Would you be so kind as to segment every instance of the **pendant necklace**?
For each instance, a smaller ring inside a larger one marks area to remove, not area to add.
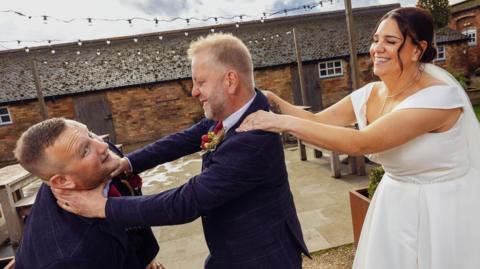
[[[378,115],[381,116],[384,111],[385,105],[388,98],[391,98],[399,95],[404,92],[415,84],[420,80],[422,73],[423,72],[419,71],[416,76],[416,78],[402,88],[396,93],[390,95],[386,95],[384,99],[384,101]],[[386,88],[386,85],[385,86]]]

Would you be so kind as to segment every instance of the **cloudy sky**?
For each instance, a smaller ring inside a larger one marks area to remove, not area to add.
[[[100,38],[105,38],[161,31],[171,29],[178,29],[201,26],[207,24],[216,24],[213,19],[203,22],[192,19],[189,25],[185,20],[176,20],[172,22],[160,22],[155,27],[154,18],[169,20],[177,17],[182,18],[198,18],[219,17],[219,23],[232,23],[232,19],[223,21],[220,17],[229,17],[239,15],[245,15],[242,20],[259,19],[263,12],[269,14],[286,9],[291,9],[305,5],[318,4],[319,1],[305,0],[99,0],[84,0],[80,1],[56,0],[0,0],[0,50],[22,48],[28,46],[46,45],[48,39],[55,43],[59,43]],[[403,6],[413,6],[417,0],[352,0],[353,7],[360,7],[384,4],[399,3]],[[323,0],[323,6],[318,6],[308,11],[302,10],[297,12],[317,12],[344,9],[344,0]],[[130,18],[141,18],[133,20],[131,27],[126,20]],[[95,20],[96,19],[124,19],[120,21]],[[463,0],[450,0],[452,4]],[[49,15],[45,22],[42,15]],[[90,25],[87,18],[94,18]],[[68,23],[62,22],[72,19],[76,19]],[[297,14],[289,11],[288,15]],[[16,13],[18,12],[26,16],[21,16]],[[238,17],[234,20],[239,21]]]

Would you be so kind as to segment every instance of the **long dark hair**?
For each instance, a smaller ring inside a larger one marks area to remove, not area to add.
[[[403,72],[403,64],[400,58],[399,52],[401,51],[408,36],[411,38],[413,44],[417,46],[421,51],[421,55],[420,62],[425,63],[430,62],[436,57],[436,50],[433,46],[432,42],[434,33],[433,19],[430,13],[422,8],[410,7],[406,7],[404,8],[398,8],[390,11],[381,18],[375,28],[374,33],[376,32],[381,22],[389,18],[395,20],[404,38],[403,41],[398,50],[397,56],[400,64],[401,71]],[[419,42],[422,41],[427,41],[427,47],[423,50]]]

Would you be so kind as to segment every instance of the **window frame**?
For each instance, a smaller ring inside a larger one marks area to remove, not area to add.
[[[444,45],[437,45],[436,48],[437,53],[435,59],[435,61],[442,61],[446,60],[446,46]],[[440,48],[442,48],[442,51],[443,57],[439,57],[440,53]]]
[[[13,120],[9,109],[7,108],[9,107],[4,106],[0,106],[0,109],[6,109],[6,113],[3,113],[3,115],[0,111],[0,126],[6,125],[13,124]],[[2,117],[5,117],[3,116],[8,116],[9,120],[10,121],[5,121],[5,123],[2,119]]]
[[[468,38],[468,46],[476,46],[477,44],[477,31],[476,27],[471,27],[464,29],[462,32],[462,34],[466,35]],[[470,36],[471,35],[473,36]]]
[[[343,68],[343,63],[342,59],[336,59],[338,60],[334,60],[319,62],[318,65],[318,69],[319,77],[320,79],[327,78],[343,76],[344,75]],[[340,68],[340,72],[338,74],[336,70],[337,69]],[[322,71],[325,71],[326,75],[322,75]],[[321,68],[322,63],[326,67],[322,68]],[[336,63],[340,63],[340,66],[336,66]],[[330,71],[334,72],[328,75],[329,71]],[[331,68],[327,65],[332,64]]]

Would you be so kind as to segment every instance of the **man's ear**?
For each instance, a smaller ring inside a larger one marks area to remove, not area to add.
[[[76,186],[76,184],[70,179],[62,175],[56,174],[51,177],[50,178],[48,182],[51,187],[59,189],[74,189]]]
[[[227,90],[228,93],[231,94],[235,94],[237,91],[239,80],[238,74],[237,72],[233,70],[229,70],[225,75],[224,85]]]

